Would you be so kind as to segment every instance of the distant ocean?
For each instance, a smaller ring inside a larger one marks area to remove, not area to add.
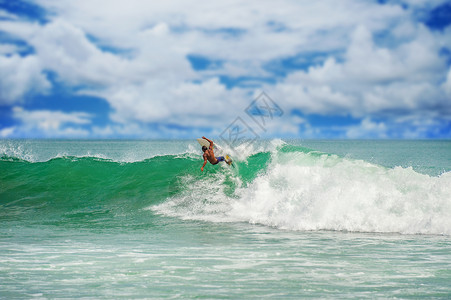
[[[230,299],[293,298],[451,298],[451,141],[423,140],[263,140],[238,148],[223,150],[232,154],[234,167],[221,163],[215,166],[208,164],[201,173],[202,155],[199,144],[194,140],[120,141],[62,140],[0,140],[0,299],[47,298],[213,298]]]

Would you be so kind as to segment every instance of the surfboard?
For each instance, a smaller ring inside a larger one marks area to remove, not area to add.
[[[200,138],[197,139],[198,143],[202,146],[206,146],[207,148],[211,145],[210,144],[207,140]]]
[[[211,145],[210,144],[207,140],[200,138],[196,139],[201,146],[206,146],[207,148]],[[229,154],[224,154],[225,160],[225,162],[229,165],[230,165],[234,166],[232,160],[232,159]],[[216,144],[215,143],[215,147],[219,149],[217,150],[221,150],[219,146]]]

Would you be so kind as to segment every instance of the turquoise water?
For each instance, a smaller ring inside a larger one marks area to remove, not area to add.
[[[196,141],[84,141],[0,140],[0,299],[32,298],[261,298],[398,298],[451,298],[451,141],[326,141],[280,140],[260,141],[248,147],[223,150],[233,153],[235,167],[207,165],[204,172],[199,172],[202,165],[201,151]]]

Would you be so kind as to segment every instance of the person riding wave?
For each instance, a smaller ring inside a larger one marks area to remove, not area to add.
[[[207,162],[207,160],[213,165],[215,165],[219,163],[221,161],[225,161],[225,160],[224,156],[221,156],[215,157],[214,152],[214,142],[209,139],[203,136],[202,139],[203,139],[207,140],[210,144],[211,145],[207,148],[206,146],[202,146],[202,151],[204,152],[203,156],[204,160],[203,166],[201,167],[201,171],[203,171],[205,166]]]

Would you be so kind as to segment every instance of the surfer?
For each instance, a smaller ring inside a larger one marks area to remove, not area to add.
[[[207,140],[210,144],[211,145],[207,148],[206,146],[202,146],[202,151],[204,152],[203,156],[204,160],[203,166],[201,167],[201,171],[203,171],[205,166],[207,162],[207,160],[213,165],[215,165],[219,163],[221,161],[225,161],[225,160],[224,156],[215,157],[214,152],[214,142],[209,139],[203,136],[202,139],[203,139]]]

